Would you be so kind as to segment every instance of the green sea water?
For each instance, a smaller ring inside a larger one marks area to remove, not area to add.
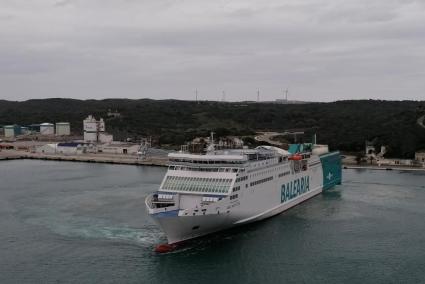
[[[425,172],[343,170],[343,184],[273,218],[197,240],[172,253],[161,255],[152,252],[155,245],[166,241],[165,237],[148,217],[144,205],[144,197],[157,189],[165,172],[164,168],[47,161],[20,160],[0,162],[0,283],[240,283],[425,283]]]

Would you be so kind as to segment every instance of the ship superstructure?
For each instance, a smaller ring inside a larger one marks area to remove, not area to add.
[[[235,226],[260,220],[280,213],[334,186],[341,183],[341,168],[339,152],[328,153],[327,146],[321,145],[303,144],[291,145],[289,151],[269,146],[261,146],[254,149],[237,149],[216,151],[211,149],[204,155],[185,153],[169,153],[170,165],[158,191],[149,195],[145,202],[149,213],[167,235],[169,245],[175,243],[212,233]]]

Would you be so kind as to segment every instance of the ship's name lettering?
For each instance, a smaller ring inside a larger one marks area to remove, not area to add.
[[[309,182],[309,176],[305,176],[291,181],[281,186],[281,203],[288,201],[297,197],[298,196],[310,191]]]

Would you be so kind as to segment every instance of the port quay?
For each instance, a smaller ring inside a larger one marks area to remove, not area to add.
[[[40,142],[38,142],[36,146],[33,141],[20,141],[18,142],[7,142],[8,148],[0,149],[0,161],[27,159],[58,161],[79,162],[98,163],[132,165],[145,166],[157,166],[164,167],[168,166],[169,160],[167,156],[168,152],[164,150],[158,149],[147,155],[142,156],[132,153],[123,154],[121,150],[120,153],[107,153],[97,152],[80,154],[44,153],[27,150],[36,147],[40,147],[48,144]],[[343,155],[342,162],[344,169],[357,169],[380,170],[418,171],[425,171],[424,167],[407,166],[399,165],[392,165],[358,164],[354,161],[354,156]]]
[[[2,127],[3,134],[0,140],[0,160],[32,159],[62,161],[72,161],[96,163],[102,163],[136,165],[162,166],[166,166],[168,159],[167,157],[168,151],[151,148],[151,139],[146,138],[142,139],[136,143],[132,141],[114,141],[114,136],[106,132],[106,126],[103,118],[97,119],[94,116],[90,115],[83,120],[83,137],[78,133],[72,133],[70,123],[66,122],[57,122],[56,126],[52,123],[33,124],[28,126],[11,125]]]
[[[136,156],[125,155],[115,154],[101,154],[69,155],[50,155],[13,150],[2,150],[0,153],[0,160],[3,161],[9,160],[28,159],[48,160],[57,161],[82,162],[93,163],[121,164],[130,165],[158,166],[167,166],[168,158],[163,156],[153,156],[142,159]]]

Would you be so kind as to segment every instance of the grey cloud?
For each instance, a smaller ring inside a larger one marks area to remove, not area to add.
[[[55,97],[59,96],[83,98],[124,97],[142,97],[192,99],[194,88],[198,88],[201,98],[220,99],[222,89],[226,89],[227,98],[233,100],[254,99],[257,88],[261,89],[262,98],[270,100],[281,97],[282,90],[289,86],[293,97],[302,100],[330,100],[356,98],[377,98],[398,99],[407,98],[424,99],[422,92],[425,84],[421,78],[424,74],[425,5],[420,1],[375,0],[341,1],[337,0],[235,1],[188,1],[84,0],[44,1],[5,0],[0,5],[3,15],[12,15],[0,29],[0,83],[2,87],[1,98],[26,99],[36,97]]]
[[[62,0],[55,2],[53,5],[57,7],[62,7],[70,5],[72,5],[72,1],[70,0]]]

